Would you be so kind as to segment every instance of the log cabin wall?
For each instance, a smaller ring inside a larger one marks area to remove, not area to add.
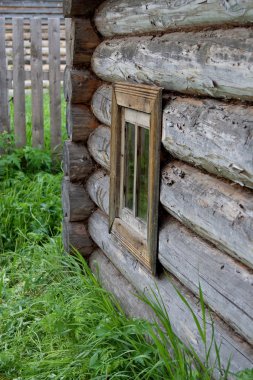
[[[252,0],[236,1],[170,1],[138,0],[76,1],[65,0],[64,6],[65,16],[69,18],[68,65],[65,72],[65,95],[68,103],[67,124],[70,140],[65,143],[64,166],[66,176],[63,183],[64,239],[66,250],[74,246],[88,257],[92,270],[100,269],[99,276],[104,286],[114,293],[130,315],[153,317],[142,305],[136,303],[130,289],[142,293],[155,282],[166,306],[176,333],[187,344],[191,344],[199,354],[203,354],[203,346],[189,311],[175,292],[174,285],[180,290],[201,320],[198,298],[198,288],[200,283],[214,323],[217,343],[221,343],[221,358],[223,367],[232,354],[231,370],[235,372],[253,366],[253,125],[253,6]],[[163,211],[159,220],[159,260],[163,269],[155,280],[121,245],[115,243],[108,232],[111,114],[112,83],[123,80],[136,83],[155,84],[164,87],[162,130],[162,144],[166,153],[161,172],[161,189],[160,200]],[[212,330],[210,325],[206,337],[211,340]],[[214,361],[214,349],[211,354]]]

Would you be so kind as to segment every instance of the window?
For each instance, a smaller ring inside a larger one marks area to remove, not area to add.
[[[156,270],[158,220],[159,184],[161,130],[161,99],[162,92],[161,88],[144,85],[136,85],[125,83],[115,83],[113,93],[112,114],[111,159],[109,228],[109,230],[113,237],[130,251],[148,269],[155,274]]]

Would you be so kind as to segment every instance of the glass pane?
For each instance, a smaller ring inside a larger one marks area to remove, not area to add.
[[[139,169],[138,183],[137,190],[138,188],[137,195],[137,216],[147,222],[148,199],[148,178],[149,156],[149,130],[141,127],[139,127],[139,136],[140,140],[138,145],[139,145],[138,163]]]
[[[134,182],[134,167],[135,145],[135,125],[131,123],[127,122],[125,124],[125,207],[130,208],[128,209],[133,210],[133,202]]]

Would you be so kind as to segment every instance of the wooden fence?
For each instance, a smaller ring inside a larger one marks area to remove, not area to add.
[[[0,17],[0,132],[5,131],[10,131],[10,100],[13,100],[14,116],[14,132],[16,144],[18,147],[26,145],[26,119],[25,98],[26,92],[31,92],[32,96],[32,143],[34,147],[43,147],[44,143],[43,91],[44,88],[49,88],[50,100],[51,147],[54,151],[61,143],[61,85],[66,59],[65,32],[65,27],[64,20],[59,17],[51,17],[47,19],[39,17],[25,18],[15,17],[10,20],[9,18]]]

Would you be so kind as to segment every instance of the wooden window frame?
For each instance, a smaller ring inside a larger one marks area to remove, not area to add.
[[[111,148],[110,171],[110,189],[109,212],[109,233],[129,251],[150,271],[155,275],[157,266],[158,226],[159,193],[160,183],[160,159],[161,137],[162,97],[162,88],[153,86],[124,83],[119,82],[113,85],[112,104]],[[121,193],[120,188],[122,180],[121,171],[122,127],[122,110],[126,108],[145,113],[150,115],[149,140],[148,203],[147,230],[147,234],[146,239],[139,235],[137,231],[130,228],[124,221],[120,219]]]

